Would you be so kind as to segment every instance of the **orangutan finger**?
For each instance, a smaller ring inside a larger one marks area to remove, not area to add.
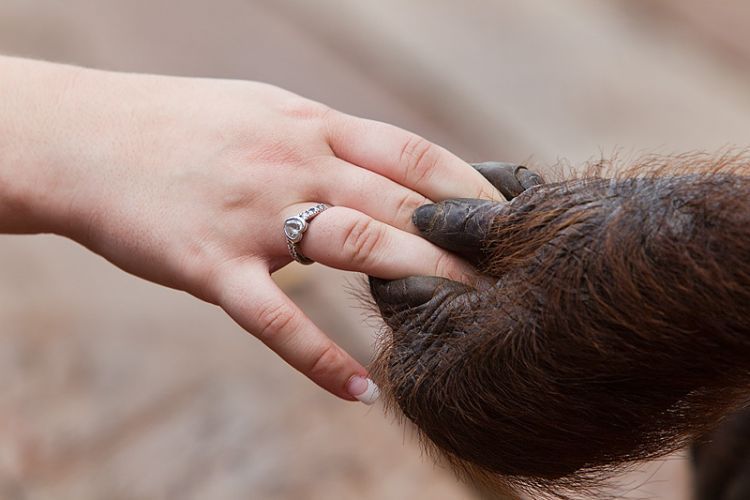
[[[516,164],[503,162],[484,162],[472,164],[472,166],[497,188],[505,198],[509,201],[530,187],[544,183],[543,179],[537,174],[524,166]]]
[[[467,286],[448,279],[432,276],[415,276],[407,278],[394,280],[386,280],[370,277],[370,286],[372,294],[379,304],[386,306],[403,306],[403,309],[417,307],[426,303],[443,293],[464,293],[472,289]]]
[[[544,179],[537,173],[525,167],[521,166],[516,171],[516,177],[521,184],[524,190],[531,188],[535,186],[545,184]]]
[[[416,321],[424,324],[424,320],[438,312],[450,310],[457,306],[463,305],[465,301],[454,300],[468,295],[474,289],[461,283],[444,278],[429,276],[413,276],[407,278],[392,280],[386,280],[370,277],[370,287],[372,295],[383,317],[391,328],[397,328],[402,327],[405,321]]]
[[[412,220],[424,238],[438,246],[457,254],[473,264],[478,264],[483,258],[482,246],[487,236],[493,219],[503,208],[506,204],[476,199],[451,199],[440,203],[423,205],[414,212]]]

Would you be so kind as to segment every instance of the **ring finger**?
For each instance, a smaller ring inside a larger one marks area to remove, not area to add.
[[[302,239],[298,245],[303,255],[322,264],[339,269],[364,273],[384,279],[395,279],[413,275],[423,275],[438,276],[468,283],[475,281],[476,275],[472,267],[464,261],[417,236],[384,223],[354,209],[334,206],[327,209],[310,221]],[[306,203],[290,206],[284,215],[292,216],[302,212],[316,203]]]

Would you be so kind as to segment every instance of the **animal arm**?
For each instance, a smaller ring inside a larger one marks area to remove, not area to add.
[[[388,399],[460,473],[493,489],[510,486],[556,493],[590,487],[620,464],[664,455],[714,428],[726,413],[745,404],[750,384],[750,165],[741,155],[687,155],[674,158],[650,158],[612,176],[592,174],[546,185],[527,169],[500,164],[482,164],[478,169],[512,199],[508,204],[473,200],[450,200],[418,209],[413,220],[426,238],[473,261],[491,282],[468,286],[437,277],[414,277],[393,281],[371,279],[371,292],[387,326],[373,367],[375,376]]]

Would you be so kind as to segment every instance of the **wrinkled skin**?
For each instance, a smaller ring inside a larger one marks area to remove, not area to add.
[[[461,256],[477,266],[489,280],[471,286],[436,277],[414,277],[392,281],[370,278],[371,291],[388,329],[373,370],[387,397],[453,465],[470,478],[550,491],[584,486],[621,463],[663,455],[710,431],[730,410],[743,406],[750,390],[750,180],[734,163],[723,169],[702,158],[705,168],[603,178],[593,177],[549,184],[524,167],[495,163],[475,166],[511,201],[450,200],[419,208],[412,219],[425,238]]]

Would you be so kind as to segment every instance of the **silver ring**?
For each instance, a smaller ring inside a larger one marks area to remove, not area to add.
[[[309,221],[330,207],[322,203],[319,203],[295,216],[287,218],[284,222],[283,228],[289,252],[293,259],[301,264],[308,265],[313,263],[314,261],[308,258],[301,253],[299,246],[302,240],[303,236],[309,225]]]

